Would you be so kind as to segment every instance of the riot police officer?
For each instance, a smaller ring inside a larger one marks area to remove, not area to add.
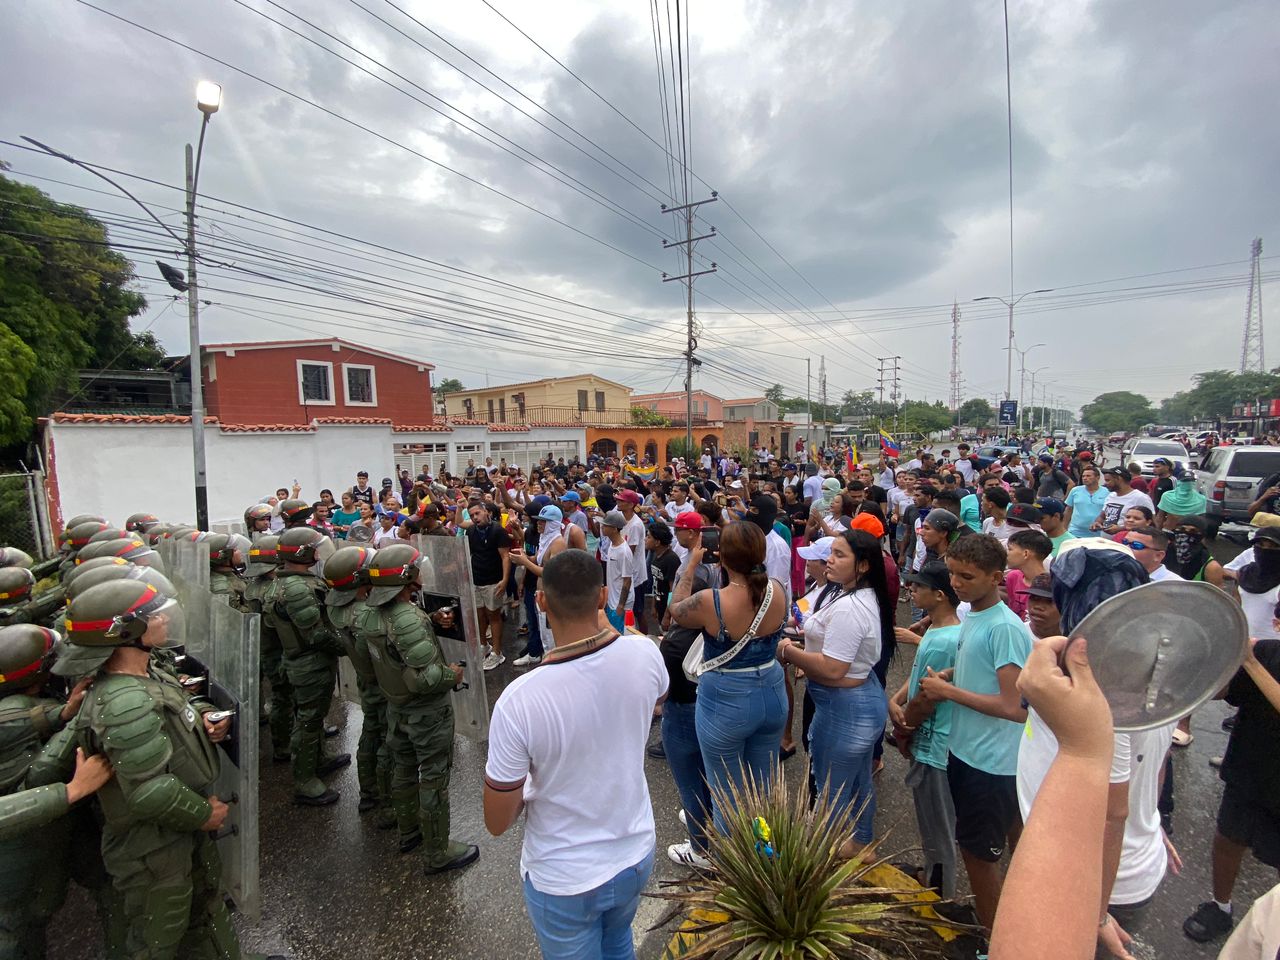
[[[278,539],[275,535],[259,533],[248,550],[244,599],[249,612],[260,614],[260,676],[268,682],[260,686],[260,691],[270,687],[270,711],[261,711],[259,715],[267,715],[272,737],[273,762],[286,762],[290,760],[289,744],[292,736],[294,717],[293,693],[283,663],[283,650],[273,621],[265,615],[265,601],[273,586],[278,562],[277,547]],[[265,519],[270,521],[270,508],[259,504],[266,508]]]
[[[246,530],[251,541],[256,541],[260,535],[266,535],[270,533],[270,523],[272,516],[272,508],[266,503],[256,503],[247,508],[244,512],[244,519]]]
[[[216,709],[206,700],[189,698],[175,678],[153,668],[152,651],[183,642],[181,607],[153,585],[136,579],[101,583],[79,594],[68,607],[66,622],[69,640],[53,671],[66,676],[93,676],[94,687],[77,724],[79,745],[90,755],[105,753],[118,775],[98,793],[104,818],[102,853],[127,921],[126,950],[131,960],[166,960],[170,958],[232,958],[242,956],[224,899],[219,856],[211,835],[223,825],[228,805],[205,792],[220,770],[216,742],[228,736],[230,717],[215,721],[207,715]]]
[[[337,657],[344,651],[325,613],[323,582],[311,573],[311,567],[334,552],[333,542],[314,529],[305,526],[288,529],[280,535],[276,548],[279,564],[275,578],[264,601],[264,617],[274,626],[283,647],[284,668],[293,689],[295,721],[290,746],[294,780],[294,803],[319,807],[337,802],[340,793],[325,786],[320,777],[350,763],[350,754],[324,754],[324,720],[330,706],[337,673]]]
[[[281,502],[279,506],[279,513],[286,530],[306,526],[314,511],[312,505],[300,499],[288,499]]]
[[[386,745],[387,723],[387,700],[377,682],[372,659],[363,637],[356,632],[354,625],[365,605],[370,588],[368,571],[376,551],[367,546],[349,546],[339,549],[324,562],[324,579],[329,588],[326,601],[330,621],[336,629],[355,672],[363,714],[362,726],[356,754],[356,765],[360,790],[359,813],[379,808],[378,825],[387,829],[396,824],[391,806],[391,759]]]
[[[152,514],[143,512],[144,513],[136,513],[127,518],[124,527],[127,532],[141,533],[145,533],[149,531],[154,527],[160,524],[160,519],[156,516]]]
[[[33,568],[34,560],[30,555],[21,549],[10,546],[0,547],[0,569],[17,566],[28,569]]]
[[[245,574],[247,559],[245,555],[250,545],[246,538],[238,534],[224,534],[214,533],[206,536],[205,543],[209,550],[210,570],[209,590],[213,595],[226,595],[231,606],[245,612],[251,612],[247,606],[244,597],[246,587]]]
[[[0,795],[9,796],[22,791],[33,760],[42,752],[43,745],[68,723],[79,710],[89,684],[79,683],[66,703],[48,696],[44,688],[61,639],[55,631],[32,623],[0,628],[0,732]],[[64,899],[68,873],[66,864],[68,835],[65,822],[50,825],[0,843],[0,958],[44,957],[46,925]]]
[[[425,844],[427,875],[467,866],[479,858],[477,846],[451,840],[448,790],[453,750],[454,722],[450,691],[463,679],[462,666],[447,663],[428,617],[412,599],[419,589],[421,553],[410,544],[393,544],[378,551],[368,569],[371,588],[366,608],[355,624],[368,643],[378,681],[388,699],[388,746],[393,760],[392,793],[403,852]]]
[[[48,589],[38,596],[33,593],[37,580],[28,568],[13,566],[0,569],[0,625],[31,623],[50,625],[52,616],[63,604],[63,592],[61,588]]]

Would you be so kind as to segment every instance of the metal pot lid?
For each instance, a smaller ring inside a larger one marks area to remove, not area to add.
[[[1243,663],[1248,643],[1248,624],[1240,605],[1219,588],[1204,582],[1163,580],[1128,590],[1101,603],[1079,623],[1070,638],[1087,637],[1091,668],[1111,708],[1116,732],[1140,731],[1168,724],[1188,714],[1224,688]]]

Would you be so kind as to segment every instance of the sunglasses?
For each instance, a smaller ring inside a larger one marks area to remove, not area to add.
[[[1130,547],[1133,551],[1142,551],[1148,549],[1154,549],[1153,547],[1140,541],[1126,539],[1121,541],[1123,545]]]

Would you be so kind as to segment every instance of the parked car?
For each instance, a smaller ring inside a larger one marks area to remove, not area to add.
[[[1143,475],[1149,475],[1153,473],[1151,462],[1162,457],[1170,460],[1178,467],[1185,468],[1190,465],[1188,450],[1179,442],[1175,441],[1140,438],[1129,440],[1123,448],[1120,463],[1126,467],[1130,464],[1136,462],[1140,465]]]
[[[1196,489],[1207,498],[1207,515],[1210,525],[1210,535],[1216,535],[1219,524],[1229,521],[1249,522],[1248,507],[1258,497],[1260,484],[1266,478],[1280,471],[1280,447],[1266,446],[1230,446],[1213,448],[1207,455],[1201,468],[1196,471]]]
[[[1127,433],[1119,432],[1110,435],[1107,441],[1107,445],[1112,446],[1121,446],[1128,440],[1129,436]]]
[[[1016,445],[1004,445],[991,445],[979,447],[975,452],[978,467],[983,470],[994,462],[1010,453],[1021,453],[1021,448]]]

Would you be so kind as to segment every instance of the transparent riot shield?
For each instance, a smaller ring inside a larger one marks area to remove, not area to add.
[[[481,644],[468,544],[466,538],[416,535],[411,542],[424,556],[422,567],[422,605],[432,617],[435,630],[448,662],[464,663],[464,681],[453,693],[456,731],[476,741],[487,740],[489,718],[483,664],[484,654]]]
[[[349,657],[344,655],[338,659],[338,692],[341,698],[347,702],[359,705],[363,702],[359,691],[357,673]]]
[[[229,520],[219,520],[211,521],[210,526],[210,532],[212,533],[249,535],[244,521],[240,519],[231,519]]]
[[[211,597],[209,641],[203,661],[208,670],[207,696],[219,710],[233,710],[231,733],[222,743],[220,775],[210,790],[231,805],[226,823],[216,836],[226,890],[242,914],[254,921],[259,920],[261,908],[258,878],[259,675],[259,615],[244,613],[228,604],[225,596]]]

